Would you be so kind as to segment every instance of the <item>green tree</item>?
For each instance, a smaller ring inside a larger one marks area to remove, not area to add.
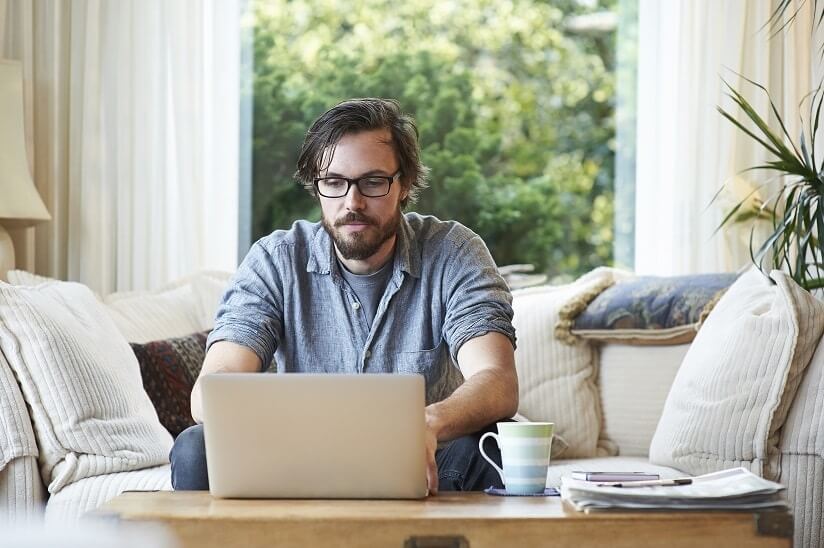
[[[575,275],[612,260],[613,103],[614,74],[598,39],[569,35],[562,30],[565,16],[587,10],[575,1],[547,3],[536,0],[454,0],[408,0],[401,4],[387,0],[337,2],[333,0],[279,1],[255,4],[254,140],[253,145],[254,236],[260,237],[299,218],[319,219],[319,207],[291,178],[305,130],[320,113],[346,98],[372,96],[395,98],[419,123],[423,160],[431,169],[430,186],[412,209],[464,223],[483,236],[498,264],[529,262],[552,275]]]

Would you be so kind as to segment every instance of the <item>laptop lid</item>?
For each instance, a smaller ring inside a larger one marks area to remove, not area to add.
[[[202,378],[204,429],[209,482],[212,495],[225,498],[423,498],[427,493],[425,444],[424,379],[419,375],[372,374],[214,374]]]

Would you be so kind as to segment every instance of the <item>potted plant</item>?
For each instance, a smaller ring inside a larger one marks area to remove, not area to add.
[[[824,158],[816,158],[816,135],[820,126],[824,96],[824,89],[821,85],[805,97],[800,106],[802,122],[801,133],[796,140],[788,133],[784,120],[764,86],[746,78],[744,79],[767,95],[772,113],[781,131],[773,130],[741,93],[725,82],[731,98],[751,122],[751,126],[740,121],[730,112],[720,107],[718,111],[727,119],[766,149],[771,159],[744,171],[767,170],[777,174],[778,190],[765,199],[753,201],[752,196],[765,187],[766,183],[755,188],[727,213],[720,224],[719,229],[729,223],[753,221],[758,218],[772,219],[772,233],[762,242],[754,242],[755,226],[750,234],[750,252],[754,264],[763,272],[766,266],[787,271],[798,284],[810,290],[824,287],[824,179]],[[802,4],[804,0],[782,0],[768,22],[778,33],[794,21],[799,9],[792,4]],[[824,19],[824,4],[814,0],[815,25],[820,25]],[[785,11],[789,15],[784,22]]]

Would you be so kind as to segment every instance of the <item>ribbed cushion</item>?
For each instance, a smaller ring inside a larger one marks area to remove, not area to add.
[[[227,285],[231,277],[230,273],[219,271],[205,271],[199,273],[193,277],[193,286],[198,299],[200,330],[210,330],[214,328],[215,318],[218,307],[221,301]]]
[[[782,454],[781,463],[780,483],[787,487],[786,496],[793,509],[794,529],[794,539],[793,546],[800,547],[817,547],[824,546],[824,458],[814,455]]]
[[[31,406],[43,478],[52,494],[85,477],[143,468],[167,463],[172,440],[168,432],[161,426],[151,402],[143,389],[138,364],[131,349],[89,289],[79,284],[63,282],[51,282],[32,287],[16,287],[0,282],[0,348],[19,379],[26,402]]]
[[[820,546],[824,544],[824,345],[820,340],[816,351],[804,375],[783,427],[780,447],[781,453],[781,472],[780,481],[787,486],[788,499],[794,507],[795,527],[795,545],[800,546]]]
[[[0,471],[9,463],[16,458],[31,456],[38,457],[38,451],[36,440],[30,417],[21,391],[14,374],[0,347]]]
[[[201,271],[172,282],[158,289],[149,291],[130,291],[114,293],[104,297],[95,296],[106,305],[106,311],[127,341],[140,344],[152,341],[185,336],[195,332],[213,329],[217,307],[231,274],[220,271]],[[35,286],[57,280],[18,270],[8,272],[8,279],[14,286]]]
[[[603,437],[615,443],[621,456],[640,456],[647,457],[651,441],[662,413],[666,399],[675,376],[689,348],[689,344],[670,346],[642,346],[609,343],[601,346],[598,385],[600,391],[604,424]]]
[[[83,479],[72,484],[50,498],[46,507],[46,522],[62,522],[78,520],[84,514],[101,506],[109,500],[128,490],[143,491],[172,490],[170,481],[171,475],[169,464],[135,471],[115,473]]]
[[[768,479],[779,479],[778,437],[805,369],[809,363],[824,327],[824,305],[780,271],[773,271],[770,276],[775,284],[754,269],[741,276],[721,299],[708,318],[692,344],[674,381],[650,448],[650,460],[655,463],[675,467],[697,475],[741,465]]]
[[[13,459],[0,471],[0,518],[11,522],[27,520],[41,515],[45,504],[45,490],[39,473],[37,459],[33,456],[26,456]]]
[[[183,280],[171,286],[167,286],[159,290],[150,292],[142,291],[111,294],[104,299],[107,311],[116,326],[128,342],[143,343],[168,338],[184,336],[202,330],[201,313],[198,296],[190,280]]]
[[[519,378],[520,398],[519,413],[533,421],[547,421],[555,423],[555,430],[569,445],[563,457],[590,457],[607,453],[603,449],[599,451],[598,443],[601,421],[598,391],[595,382],[595,350],[584,341],[571,345],[555,339],[555,329],[560,308],[602,282],[604,277],[612,275],[607,269],[595,271],[572,284],[560,286],[545,286],[513,292],[514,326],[519,340],[515,354],[516,366]]]

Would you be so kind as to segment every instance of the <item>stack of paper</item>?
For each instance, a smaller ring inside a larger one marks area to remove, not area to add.
[[[606,510],[656,510],[673,511],[696,510],[718,510],[727,511],[788,509],[787,503],[780,493],[785,488],[777,483],[763,479],[743,468],[736,468],[692,478],[692,483],[688,485],[641,487],[619,487],[603,486],[597,483],[578,480],[568,476],[562,477],[561,492],[562,499],[578,510],[586,512]]]

